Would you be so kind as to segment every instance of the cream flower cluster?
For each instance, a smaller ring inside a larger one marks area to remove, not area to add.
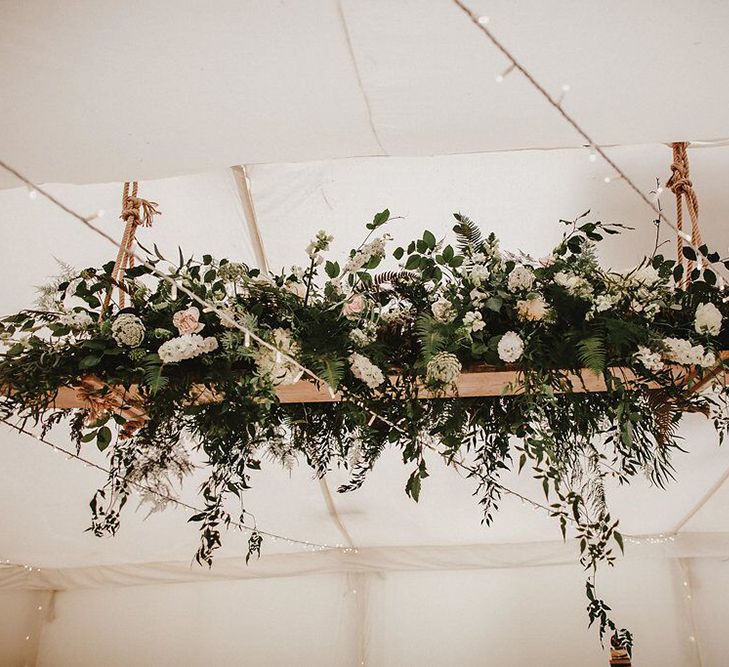
[[[296,383],[300,378],[303,371],[295,364],[285,359],[276,351],[260,346],[256,358],[256,363],[261,374],[270,378],[274,385],[287,385]],[[295,358],[300,353],[300,348],[287,329],[277,328],[272,330],[272,344],[282,353]]]
[[[346,262],[343,268],[343,273],[354,273],[358,271],[368,263],[374,257],[382,258],[385,254],[385,242],[391,238],[388,233],[382,237],[375,239],[371,242],[364,245]]]
[[[648,370],[654,372],[658,372],[662,370],[664,366],[660,353],[651,351],[648,347],[639,344],[637,352],[634,355],[635,361],[639,362]]]
[[[455,384],[461,372],[462,367],[460,362],[456,356],[447,352],[440,352],[431,358],[426,367],[426,377],[427,381],[440,386],[446,386]]]
[[[711,352],[706,352],[704,347],[700,344],[692,345],[690,341],[683,339],[668,337],[663,339],[664,349],[665,347],[664,358],[669,361],[683,365],[696,365],[704,367],[709,367],[716,364],[716,356]]]
[[[204,337],[198,334],[185,334],[163,342],[158,351],[159,356],[163,363],[175,363],[194,358],[203,354],[215,351],[218,347],[218,340],[214,337]]]
[[[544,319],[547,314],[549,309],[547,303],[541,295],[537,294],[530,294],[527,299],[517,301],[516,308],[517,314],[520,319],[530,321],[540,321]]]
[[[352,353],[349,357],[351,371],[354,376],[362,381],[373,390],[384,382],[384,375],[380,368],[375,365],[364,355],[357,353]]]
[[[705,303],[698,306],[695,313],[695,329],[698,334],[708,334],[714,336],[718,335],[721,330],[723,316],[717,307],[711,303]]]
[[[355,346],[361,348],[365,347],[376,340],[376,325],[369,320],[363,320],[358,328],[354,329],[350,332],[349,337]]]
[[[136,347],[140,345],[144,339],[145,335],[145,327],[141,319],[135,315],[130,313],[122,313],[115,318],[111,326],[111,335],[120,347]]]
[[[83,331],[91,327],[94,321],[86,311],[74,311],[65,313],[59,317],[58,322],[65,326],[66,326],[73,331]]]
[[[476,288],[480,287],[487,282],[490,276],[490,272],[486,266],[478,264],[466,266],[461,272]]]
[[[468,333],[475,333],[485,328],[485,324],[482,315],[479,311],[470,311],[463,317],[463,323]]]
[[[497,350],[500,358],[507,363],[512,363],[518,361],[522,356],[524,349],[524,344],[522,339],[515,331],[507,331],[501,338],[498,343]]]
[[[325,230],[319,230],[314,239],[310,242],[306,248],[306,252],[315,265],[318,265],[322,263],[323,259],[320,253],[328,250],[334,237],[326,232]]]
[[[535,279],[534,273],[526,266],[517,265],[511,272],[508,277],[507,282],[508,289],[512,292],[527,290],[531,289],[534,283]]]
[[[591,297],[593,292],[592,287],[586,279],[573,273],[560,271],[554,275],[554,282],[565,289],[570,294],[579,298],[586,299]]]
[[[650,287],[661,281],[659,273],[652,265],[648,264],[635,271],[630,277],[633,282]]]

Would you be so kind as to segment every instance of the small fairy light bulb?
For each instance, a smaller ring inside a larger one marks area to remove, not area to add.
[[[691,643],[692,641],[692,643],[696,641],[696,639],[694,635],[690,635],[688,638]]]
[[[246,347],[250,347],[251,341],[251,336],[250,331],[246,329],[244,335],[244,346]]]
[[[478,19],[478,23],[483,26],[485,26],[489,24],[490,20],[491,19],[487,16],[480,16]]]
[[[609,176],[607,176],[603,179],[604,181],[604,183],[609,184],[612,180],[613,179]]]
[[[36,200],[38,196],[38,191],[33,188],[29,186],[28,187],[28,198],[31,200]]]
[[[515,64],[512,64],[503,71],[496,76],[495,79],[497,83],[502,83],[505,79],[515,68]]]
[[[568,92],[570,91],[571,87],[569,84],[566,83],[561,86],[561,92],[556,104],[560,105],[563,101]]]

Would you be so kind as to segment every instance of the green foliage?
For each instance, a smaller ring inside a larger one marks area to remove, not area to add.
[[[565,223],[565,234],[547,262],[500,251],[497,240],[465,216],[456,213],[455,239],[440,239],[428,230],[391,253],[401,270],[375,271],[387,260],[386,235],[377,236],[393,218],[387,208],[374,216],[363,242],[340,263],[323,257],[331,238],[321,231],[310,249],[306,269],[293,268],[269,275],[228,259],[180,257],[165,275],[179,286],[176,290],[153,273],[170,265],[155,245],[144,263],[128,271],[119,286],[132,296],[124,317],[136,317],[145,336],[128,342],[114,330],[120,312],[114,305],[100,318],[100,304],[110,286],[113,263],[76,273],[67,270],[43,292],[43,308],[12,314],[0,320],[0,386],[13,388],[0,404],[0,418],[39,421],[44,433],[70,415],[72,435],[79,448],[96,445],[108,457],[111,475],[91,500],[92,531],[99,536],[116,533],[128,495],[141,484],[171,492],[168,478],[190,474],[180,449],[190,433],[206,457],[208,477],[199,489],[202,508],[191,517],[202,535],[196,561],[210,566],[224,531],[235,524],[226,508],[242,502],[263,462],[305,461],[319,478],[336,466],[350,473],[341,493],[359,489],[387,446],[398,449],[410,472],[404,491],[417,502],[427,479],[426,448],[470,479],[486,525],[492,523],[506,489],[499,478],[513,466],[536,479],[561,536],[577,541],[580,562],[587,572],[588,616],[602,636],[630,645],[631,633],[617,630],[610,608],[597,595],[593,575],[599,565],[612,564],[625,541],[610,513],[604,488],[611,477],[625,485],[638,475],[666,488],[674,477],[673,457],[683,450],[677,427],[683,413],[700,412],[710,417],[721,440],[729,431],[729,392],[686,394],[667,366],[667,338],[683,339],[700,365],[682,364],[698,380],[711,371],[711,355],[729,346],[728,328],[698,334],[694,315],[699,304],[713,303],[722,317],[728,317],[727,292],[716,276],[724,260],[704,246],[697,250],[710,266],[693,271],[694,282],[683,291],[669,282],[682,278],[682,267],[656,253],[626,275],[600,267],[597,248],[604,237],[622,232],[626,227],[589,220],[586,214]],[[510,394],[470,399],[450,396],[451,379],[437,376],[449,369],[428,362],[444,351],[456,372],[459,366],[516,364],[519,371]],[[102,387],[121,387],[143,401],[144,415],[102,401],[111,394],[100,390],[96,410],[56,411],[52,408],[58,389],[92,379]],[[344,398],[337,403],[281,404],[276,387],[301,377],[300,362]],[[568,369],[586,368],[605,377],[607,392],[574,392]],[[246,561],[261,554],[261,533],[251,532]],[[651,390],[612,369],[621,367],[653,385]],[[424,401],[417,392],[423,385],[442,398]]]

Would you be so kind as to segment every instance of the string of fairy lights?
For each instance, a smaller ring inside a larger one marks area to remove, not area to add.
[[[236,320],[234,316],[221,310],[213,304],[195,294],[174,277],[163,272],[129,247],[124,246],[92,222],[104,216],[104,210],[99,210],[89,216],[84,216],[59,200],[46,190],[0,159],[0,166],[20,180],[29,188],[29,198],[36,200],[39,193],[53,204],[68,214],[118,249],[122,249],[129,253],[140,263],[177,290],[187,295],[203,308],[205,312],[212,312],[228,324],[237,328],[244,333],[244,343],[247,347],[253,341],[275,353],[277,364],[284,359],[316,382],[326,387],[333,399],[338,394],[326,381],[293,357],[262,338]],[[370,415],[369,426],[377,419],[406,436],[406,431],[356,398],[340,390],[339,397],[343,400],[351,402]],[[55,445],[27,430],[21,431],[58,451],[65,452],[69,457],[80,461],[89,466],[95,467],[108,473],[108,469],[103,468],[76,454]],[[502,485],[497,485],[503,493],[514,496],[524,504],[531,505],[533,509],[551,512],[549,508],[529,498]],[[296,540],[271,534],[272,537],[293,543],[307,544],[316,549],[338,548],[345,552],[353,551],[353,547],[323,545],[305,540]],[[185,505],[167,497],[168,501],[178,506]],[[6,423],[17,430],[17,426],[7,422]],[[260,534],[269,535],[265,531],[258,530]],[[187,507],[199,512],[199,508]],[[249,528],[239,525],[245,529]]]
[[[69,207],[6,163],[0,160],[0,166],[26,184],[29,189],[29,199],[36,200],[39,194],[80,222],[93,232],[118,248],[123,250],[159,277],[200,305],[243,333],[245,346],[255,343],[274,352],[278,364],[284,360],[298,369],[301,373],[328,390],[333,399],[338,393],[322,378],[290,355],[273,345],[239,322],[234,317],[201,298],[174,278],[160,271],[132,248],[123,246],[92,222],[104,216],[104,211],[100,210],[89,216],[84,216]],[[596,162],[599,155],[615,172],[603,179],[606,184],[622,180],[649,206],[658,219],[665,223],[691,246],[692,239],[665,216],[656,202],[663,189],[659,186],[653,193],[653,200],[647,196],[561,106],[570,89],[570,84],[564,83],[557,98],[550,95],[525,67],[519,63],[487,27],[490,22],[488,17],[475,15],[461,0],[453,0],[509,60],[509,66],[495,76],[497,83],[503,83],[507,77],[515,71],[521,72],[527,79],[587,142],[589,162]],[[243,531],[256,531],[273,540],[298,545],[313,551],[337,549],[344,553],[358,553],[359,549],[292,538],[260,529],[254,522],[253,527],[241,522],[230,522]],[[109,474],[109,469],[52,442],[28,429],[2,420],[11,427],[73,460]],[[673,543],[676,539],[676,533],[653,535],[624,535],[625,541],[632,544],[660,544]],[[354,397],[339,391],[339,397],[343,400],[352,401],[371,416],[370,425],[377,419],[402,433],[401,428]],[[550,508],[502,485],[498,485],[501,491],[516,498],[536,511],[553,512]],[[163,494],[142,484],[128,480],[133,485],[157,496],[175,506],[198,512],[198,508]],[[21,568],[29,574],[40,573],[41,569],[33,565],[5,561],[0,561],[0,567]],[[685,598],[689,603],[692,598],[688,569],[682,564],[684,575],[683,584]],[[693,624],[689,640],[696,643],[696,632]],[[44,606],[39,605],[37,610],[42,611]],[[473,471],[461,464],[466,470]]]

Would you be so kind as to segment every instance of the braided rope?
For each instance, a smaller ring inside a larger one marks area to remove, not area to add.
[[[695,267],[695,261],[686,262],[683,253],[684,243],[681,235],[683,228],[683,209],[685,201],[691,223],[691,245],[695,248],[699,248],[703,243],[699,226],[699,208],[698,199],[690,177],[690,169],[687,149],[689,142],[676,142],[672,143],[673,157],[671,168],[672,173],[666,184],[676,197],[677,257],[677,264],[685,266],[685,273],[680,285],[685,287],[691,280],[690,276]],[[699,253],[699,268],[703,268],[704,262]]]
[[[131,185],[131,195],[130,191],[130,182],[125,182],[122,197],[122,209],[120,217],[125,223],[125,228],[111,275],[111,284],[106,294],[99,316],[99,321],[102,320],[111,302],[114,285],[119,289],[119,308],[123,309],[125,305],[126,293],[123,283],[125,271],[134,267],[134,254],[131,249],[135,239],[136,231],[139,226],[151,227],[155,215],[161,214],[157,207],[157,203],[137,197],[138,191],[138,182],[134,181]]]

